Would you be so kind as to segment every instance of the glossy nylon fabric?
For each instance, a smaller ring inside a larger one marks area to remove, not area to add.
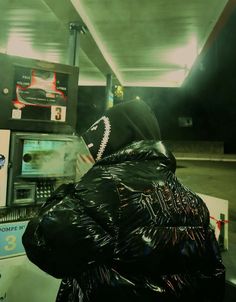
[[[54,277],[63,279],[57,298],[57,302],[134,302],[183,302],[188,301],[201,302],[222,301],[224,289],[224,268],[214,233],[209,226],[209,213],[206,206],[200,197],[181,184],[175,175],[175,158],[160,141],[160,133],[158,123],[148,106],[142,102],[137,101],[119,105],[109,110],[83,135],[95,159],[101,157],[77,184],[63,184],[47,201],[40,211],[39,215],[29,222],[22,239],[28,258],[41,269]]]

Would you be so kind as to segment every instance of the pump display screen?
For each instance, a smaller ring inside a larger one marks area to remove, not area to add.
[[[66,74],[50,71],[20,67],[17,66],[15,69],[15,82],[16,100],[16,105],[20,103],[24,105],[44,106],[48,107],[52,105],[66,106],[67,95],[68,91],[68,75]]]
[[[14,119],[49,120],[47,121],[65,122],[66,120],[68,90],[69,74],[53,71],[44,70],[19,66],[15,66],[14,90],[13,88],[14,93],[12,101],[13,106],[12,109],[12,118]]]
[[[73,174],[75,166],[74,164],[75,162],[70,153],[70,142],[68,141],[53,140],[31,139],[25,139],[23,142],[23,147],[21,176],[46,177],[61,177],[74,175]]]

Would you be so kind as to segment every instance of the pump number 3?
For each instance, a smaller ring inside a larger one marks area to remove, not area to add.
[[[5,249],[3,250],[10,251],[11,251],[17,248],[16,247],[17,240],[16,236],[12,235],[9,235],[5,237],[5,239],[7,243],[8,244],[3,247]]]

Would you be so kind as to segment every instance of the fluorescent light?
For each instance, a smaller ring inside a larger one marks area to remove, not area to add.
[[[183,46],[176,47],[172,49],[164,55],[163,54],[163,58],[169,64],[173,64],[190,70],[194,63],[199,53],[198,48],[197,40],[195,36],[193,36],[189,38],[189,40],[184,43]]]
[[[151,80],[148,79],[148,74],[147,74],[143,76],[144,80],[139,80],[129,81],[128,77],[130,76],[128,75],[127,74],[127,79],[125,82],[124,86],[131,86],[152,87],[180,87],[186,77],[188,73],[188,70],[184,69],[175,69],[177,70],[169,69],[171,70],[166,70],[166,72],[160,72],[162,73],[156,75],[156,76],[151,75]]]
[[[20,34],[19,32],[12,31],[9,36],[6,49],[5,52],[10,55],[18,56],[28,58],[43,60],[53,62],[59,62],[59,54],[54,51],[46,52],[40,52],[36,50],[32,47],[32,43],[30,38],[29,40],[29,36],[24,34]]]
[[[106,80],[94,80],[96,79],[92,80],[94,79],[91,80],[91,78],[86,79],[86,76],[85,78],[82,74],[79,78],[79,86],[106,86]]]

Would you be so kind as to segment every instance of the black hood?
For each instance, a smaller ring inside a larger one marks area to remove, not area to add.
[[[99,119],[82,135],[92,155],[96,161],[117,151],[133,142],[144,140],[155,140],[160,141],[161,139],[160,131],[158,122],[154,114],[148,105],[142,101],[136,100],[134,101],[127,101],[121,104],[116,105],[105,112],[103,116]]]

